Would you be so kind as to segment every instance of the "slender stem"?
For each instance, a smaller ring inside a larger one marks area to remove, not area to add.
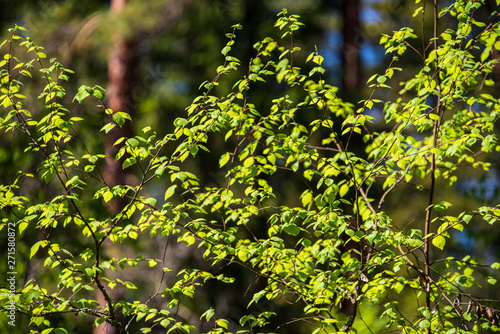
[[[425,300],[426,302],[426,307],[430,310],[431,303],[430,298],[430,252],[429,243],[431,239],[427,237],[430,232],[430,227],[432,216],[432,210],[430,207],[426,212],[424,231],[424,235],[426,236],[426,240],[424,244],[424,259],[425,265],[424,269],[426,296]],[[431,161],[431,183],[429,193],[429,206],[433,204],[434,191],[435,187],[435,169],[436,165],[435,156],[432,152]],[[435,121],[434,130],[434,144],[437,138],[437,130],[438,126],[437,121]],[[428,328],[427,333],[431,334],[430,328]]]
[[[424,244],[424,261],[425,265],[424,272],[426,288],[425,301],[426,307],[429,311],[431,307],[430,288],[431,284],[430,269],[430,246],[429,244],[431,239],[427,237],[430,232],[430,226],[432,218],[432,208],[429,208],[426,212],[424,231],[424,235],[426,236],[426,240]],[[434,200],[434,194],[436,183],[436,155],[431,152],[431,173],[430,171],[431,182],[429,192],[429,206],[433,204]],[[438,16],[437,0],[433,0],[433,13],[434,18],[433,37],[434,48],[436,51],[438,47],[437,40]],[[434,121],[433,134],[433,148],[438,144],[438,132],[440,125],[440,117]],[[438,83],[438,93],[434,112],[439,116],[440,114],[440,86]],[[430,326],[427,330],[427,334],[431,334],[431,329]],[[435,71],[439,71],[438,67]]]

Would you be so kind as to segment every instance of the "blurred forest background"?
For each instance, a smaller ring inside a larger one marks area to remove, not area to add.
[[[99,85],[107,89],[107,104],[111,108],[128,112],[135,118],[127,130],[134,134],[149,124],[161,135],[173,129],[172,121],[184,114],[184,110],[199,93],[200,84],[216,75],[215,69],[225,61],[221,51],[227,41],[226,35],[233,24],[240,23],[244,28],[238,31],[232,54],[245,64],[255,54],[254,43],[269,35],[279,39],[273,26],[277,13],[283,8],[300,16],[305,25],[294,37],[294,44],[304,50],[296,56],[306,58],[316,48],[325,59],[326,81],[339,87],[339,96],[353,103],[367,98],[369,91],[365,83],[372,74],[383,72],[389,59],[379,42],[381,33],[389,33],[403,26],[422,27],[422,22],[414,22],[414,12],[417,7],[412,1],[396,0],[160,0],[139,1],[115,0],[108,1],[86,0],[0,0],[0,22],[3,40],[7,35],[6,29],[16,24],[25,27],[34,41],[45,48],[48,58],[56,57],[66,67],[76,72],[66,86],[68,99],[72,98],[80,85]],[[495,204],[499,202],[500,176],[499,156],[493,154],[487,158],[493,163],[489,174],[478,179],[472,170],[466,180],[451,187],[438,187],[437,200],[452,199],[463,204],[452,209],[458,212],[464,211],[470,202]],[[500,256],[500,232],[487,225],[470,223],[463,233],[458,233],[451,240],[453,246],[447,249],[457,257],[470,255],[492,262]],[[203,297],[188,302],[179,315],[194,322],[200,321],[198,310],[205,310],[211,302],[224,317],[230,313],[236,324],[251,298],[250,291],[247,300],[237,300],[225,285],[223,291],[208,284]],[[413,204],[425,201],[413,187],[402,188],[387,197],[384,205],[395,221],[405,222],[399,228],[406,229],[422,221],[412,209]],[[10,149],[12,138],[0,138],[0,183],[5,184],[19,168],[12,167],[32,164],[23,153]],[[224,174],[217,171],[219,153],[199,153],[204,162],[192,167],[210,183],[218,184],[224,181]],[[181,245],[172,245],[169,249],[169,267],[182,268],[194,262],[203,267],[196,250],[185,250]],[[87,134],[85,146],[97,145],[103,120],[97,117],[86,121]],[[75,317],[73,322],[61,318],[59,326],[67,328],[70,333],[91,333],[91,324]],[[136,242],[134,253],[158,253],[169,240],[157,239],[159,244],[141,243],[140,237]],[[268,329],[281,333],[288,333],[280,321],[279,305],[265,304],[255,306],[261,309],[267,308],[279,314]],[[273,91],[267,88],[252,96],[253,104],[266,102],[282,88],[277,82]],[[37,236],[24,234],[18,245],[18,254],[27,254]],[[399,67],[409,69],[422,63],[416,52],[410,57],[408,52],[400,61]],[[133,182],[134,175],[125,175],[109,166],[108,172],[114,183]],[[292,180],[283,180],[282,193],[297,198],[301,191]],[[250,277],[239,280],[248,284],[232,287],[240,292],[259,284]],[[487,1],[479,15],[487,16],[496,9],[495,1]],[[83,113],[84,108],[94,108],[96,113],[103,113],[92,105],[83,103],[79,105],[73,104],[75,114]],[[24,282],[36,276],[36,268],[24,268]],[[157,182],[147,190],[152,193],[164,194],[165,188]],[[233,277],[247,275],[231,266]],[[30,191],[39,192],[41,198],[47,189],[33,187]],[[500,298],[498,291],[488,291],[492,299]],[[382,94],[398,94],[396,89],[384,90]],[[495,88],[498,92],[500,73],[497,71]],[[381,111],[373,108],[373,116],[381,118]],[[21,323],[17,329],[21,332],[27,328]],[[224,139],[217,143],[223,152]],[[143,277],[145,284],[155,277]],[[68,236],[68,243],[79,243]],[[304,323],[304,334],[311,329]],[[105,333],[102,328],[94,333]],[[370,320],[368,311],[364,320]],[[218,90],[229,89],[221,85]]]

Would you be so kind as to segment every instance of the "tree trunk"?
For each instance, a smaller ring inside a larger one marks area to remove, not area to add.
[[[134,102],[132,98],[132,90],[136,81],[136,69],[138,64],[137,53],[137,41],[134,36],[130,37],[123,36],[122,32],[118,32],[115,37],[115,42],[108,60],[108,84],[106,98],[106,107],[111,109],[115,112],[121,111],[133,116],[134,110]],[[116,155],[123,144],[115,146],[114,144],[120,137],[132,137],[132,131],[130,121],[126,120],[124,124],[120,127],[117,126],[108,133],[105,139],[105,156],[106,154],[103,176],[106,183],[109,187],[128,184],[128,173],[122,169],[123,157],[119,160],[115,160]],[[93,334],[116,334],[119,332],[117,328],[112,326],[105,322],[93,330]],[[113,200],[108,202],[108,209],[110,214],[114,216],[122,210],[125,204],[125,199],[123,200]],[[111,0],[110,11],[118,14],[125,6],[128,0]],[[96,297],[103,308],[107,305],[101,292],[97,290]],[[115,291],[108,291],[111,297],[114,301],[121,298]],[[113,121],[111,115],[107,115],[106,123]],[[110,244],[106,242],[101,246],[105,247]]]
[[[360,58],[360,51],[362,40],[360,25],[360,14],[361,0],[343,0],[342,5],[343,27],[342,31],[343,35],[342,58],[342,86],[343,98],[349,101],[357,101],[360,90],[362,86],[362,68]],[[346,296],[340,303],[339,308],[350,318],[354,321],[357,311],[357,301],[353,302],[352,297]],[[351,253],[352,257],[361,260],[358,254],[361,250],[360,244],[352,241],[344,243],[342,253],[347,252]],[[359,217],[352,212],[351,228],[356,231],[359,227],[358,222]],[[354,272],[347,272],[346,277],[351,280],[357,280]],[[342,237],[345,241],[350,239],[345,233]],[[353,209],[347,208],[345,209],[350,211]]]
[[[132,90],[136,81],[136,69],[138,64],[137,53],[137,41],[135,37],[124,37],[119,32],[116,38],[116,42],[111,52],[108,63],[108,76],[109,82],[107,90],[107,107],[111,109],[115,112],[120,111],[133,115],[134,111],[134,102],[132,98]],[[115,161],[115,156],[121,146],[114,146],[115,141],[122,137],[132,137],[131,123],[127,121],[120,127],[116,127],[108,133],[105,144],[106,162],[104,176],[106,183],[111,187],[117,185],[122,185],[127,183],[127,172],[122,169],[122,160]],[[120,12],[125,5],[127,0],[111,0],[111,12]],[[113,215],[122,210],[122,206],[119,202],[113,200],[110,210]],[[108,121],[111,121],[111,115],[108,115]]]
[[[343,24],[343,36],[342,59],[343,81],[343,90],[345,95],[349,96],[351,92],[357,92],[361,86],[362,76],[362,71],[360,59],[361,36],[359,15],[360,11],[360,0],[343,0],[342,6]]]

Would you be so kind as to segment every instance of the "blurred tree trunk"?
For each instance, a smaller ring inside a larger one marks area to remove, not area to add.
[[[362,87],[362,67],[360,57],[360,51],[362,40],[360,25],[360,18],[361,0],[343,0],[342,3],[341,13],[343,18],[343,26],[342,31],[343,35],[342,58],[342,85],[343,97],[348,101],[357,101]],[[340,310],[350,317],[355,317],[357,310],[357,303],[346,296],[341,302],[339,306]],[[343,247],[345,252],[349,252],[353,256],[359,259],[360,244],[350,241],[350,239],[345,233],[343,237],[346,242]],[[351,229],[358,230],[358,217],[353,211],[352,216],[356,218],[351,219]],[[346,277],[352,280],[354,279],[354,272],[347,272]],[[350,212],[352,209],[346,208]],[[355,249],[357,252],[351,251]]]
[[[114,39],[115,43],[108,59],[108,84],[106,98],[106,106],[115,112],[120,111],[125,112],[132,116],[134,112],[133,89],[136,78],[136,71],[138,63],[137,50],[137,40],[136,36],[124,36],[123,32],[117,31]],[[106,184],[110,187],[127,184],[128,174],[122,167],[123,159],[115,160],[116,155],[123,144],[115,146],[114,144],[119,138],[124,137],[130,138],[132,135],[131,123],[127,119],[121,127],[116,127],[107,134],[105,140],[105,165],[103,174]],[[105,322],[93,330],[93,334],[118,334],[118,329]],[[119,213],[125,206],[124,200],[113,200],[108,202],[110,214],[115,215]],[[128,0],[111,0],[110,7],[111,14],[118,13],[125,7]],[[97,292],[97,299],[103,308],[107,305],[102,293]],[[116,291],[108,291],[111,297],[114,301],[121,298]],[[112,115],[107,115],[106,123],[112,121]]]
[[[119,31],[115,37],[115,42],[108,60],[108,71],[107,106],[115,112],[120,111],[126,112],[132,116],[134,112],[133,89],[136,78],[136,70],[138,65],[137,48],[137,40],[136,36],[125,36]],[[111,187],[119,185],[127,184],[127,172],[122,169],[122,160],[115,161],[115,156],[121,146],[114,146],[115,141],[122,137],[132,137],[131,123],[127,120],[122,127],[116,127],[108,133],[105,144],[106,160],[104,175],[106,183]],[[110,10],[116,13],[120,12],[124,7],[128,0],[112,0]],[[123,208],[123,204],[118,201],[110,201],[110,212],[114,214],[118,213]],[[111,115],[107,115],[108,119],[107,122],[111,121]]]
[[[361,86],[362,76],[362,71],[360,59],[361,36],[360,23],[360,0],[343,0],[342,5],[343,27],[342,67],[343,75],[343,90],[346,97],[350,97],[351,94],[359,90]]]

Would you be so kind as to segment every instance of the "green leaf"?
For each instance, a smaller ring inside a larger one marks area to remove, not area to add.
[[[41,240],[37,242],[31,247],[30,252],[29,258],[31,259],[37,253],[39,248],[41,247],[44,248],[47,242],[46,240]]]
[[[292,223],[288,223],[290,224],[286,224],[283,229],[286,233],[294,236],[298,235],[300,232],[300,231],[296,225]]]
[[[387,79],[387,77],[385,76],[378,76],[377,78],[377,82],[381,84],[385,83]]]
[[[423,319],[423,320],[419,322],[419,327],[422,329],[426,329],[430,327],[431,325],[430,321],[426,319]]]
[[[227,152],[223,154],[219,160],[219,167],[224,167],[222,166],[226,165],[229,160],[231,156],[229,152]]]
[[[339,195],[340,197],[344,197],[347,193],[349,191],[349,187],[348,185],[344,183],[343,186],[342,184],[339,190]]]
[[[175,185],[172,185],[166,190],[164,198],[166,200],[170,198],[175,192],[176,187],[177,189],[177,185],[173,184]]]
[[[125,169],[137,163],[137,161],[135,157],[130,157],[126,159],[125,160],[122,165],[122,168]]]
[[[443,212],[447,209],[452,206],[452,204],[446,201],[441,201],[441,202],[435,205],[434,206],[434,210],[436,210],[438,212]]]
[[[19,234],[22,234],[25,229],[29,226],[29,224],[25,222],[22,222],[18,224]]]
[[[312,202],[313,196],[311,192],[310,191],[306,191],[301,197],[302,205],[305,207],[310,203]]]
[[[468,212],[465,212],[462,217],[462,219],[465,223],[469,223],[472,218],[473,218],[473,214]]]
[[[95,89],[93,91],[93,96],[102,101],[103,99],[104,101],[105,96],[103,92],[99,90]]]
[[[204,316],[206,320],[206,321],[210,321],[210,319],[214,316],[215,312],[211,307],[210,309],[204,312],[200,318],[200,321]]]
[[[110,123],[106,124],[106,125],[102,127],[100,131],[105,131],[105,133],[109,133],[115,126],[115,124],[113,123]]]
[[[495,285],[497,281],[495,278],[491,277],[487,277],[487,279],[486,279],[489,284],[491,285]]]
[[[247,158],[246,158],[243,163],[243,166],[247,168],[248,168],[254,165],[254,158],[255,157],[251,156]]]
[[[54,334],[67,334],[69,333],[65,330],[67,329],[61,328],[56,328],[54,332],[56,333]]]
[[[125,124],[125,119],[122,114],[118,113],[114,113],[112,116],[113,119],[116,124],[120,126],[123,126],[124,122]]]
[[[155,198],[149,197],[151,198],[147,198],[145,201],[148,205],[154,207],[156,205],[157,201]]]
[[[438,121],[440,120],[440,116],[434,113],[429,113],[428,116],[431,120]]]
[[[228,328],[228,321],[224,319],[220,319],[216,320],[216,325],[223,328],[227,330]]]
[[[76,100],[80,103],[87,97],[91,95],[92,94],[88,93],[92,91],[92,88],[88,86],[84,85],[83,85],[78,88],[78,92],[75,96],[73,100],[73,101]]]
[[[139,141],[137,139],[133,138],[128,138],[126,142],[127,146],[130,146],[131,148],[135,148],[139,145]]]
[[[436,247],[442,250],[443,250],[444,247],[446,243],[446,239],[442,236],[438,235],[439,236],[435,236],[432,240],[432,244]]]
[[[230,46],[226,46],[222,49],[221,53],[225,56],[230,52],[231,48]]]
[[[402,284],[402,283],[398,281],[393,284],[392,289],[398,293],[399,294],[401,293],[404,288],[404,284]]]
[[[108,190],[104,192],[103,197],[103,198],[105,202],[109,202],[113,197],[113,193],[109,190]]]
[[[176,118],[174,121],[174,125],[177,127],[183,127],[188,124],[188,121],[186,119],[182,118]]]
[[[163,164],[159,166],[155,169],[155,175],[159,177],[160,176],[164,173],[165,169],[165,167]]]

